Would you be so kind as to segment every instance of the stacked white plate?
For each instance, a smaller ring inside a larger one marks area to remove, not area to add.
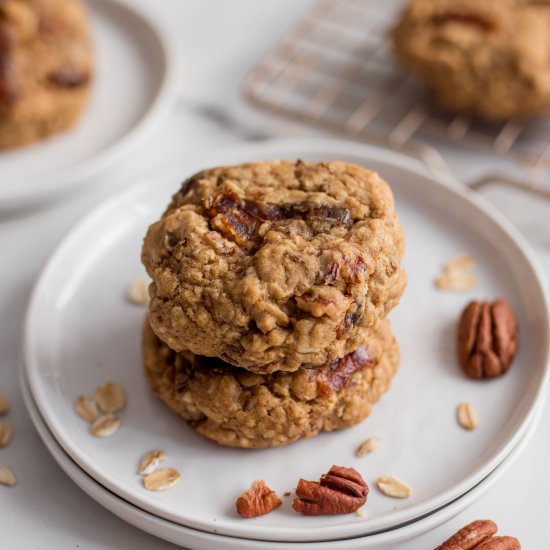
[[[23,386],[34,422],[56,460],[83,489],[116,514],[150,532],[189,548],[236,548],[284,548],[291,546],[343,548],[383,547],[410,538],[449,519],[478,497],[516,456],[533,426],[547,377],[549,318],[542,276],[526,245],[513,228],[479,197],[447,177],[430,175],[415,161],[381,149],[333,140],[292,140],[237,147],[203,159],[196,159],[147,179],[102,205],[71,232],[50,259],[33,292],[25,329]],[[185,177],[206,166],[274,158],[352,161],[380,172],[393,188],[407,240],[405,264],[409,279],[406,295],[391,316],[395,333],[402,347],[402,363],[392,387],[362,425],[276,449],[259,451],[224,448],[198,436],[149,392],[141,372],[140,341],[144,310],[126,301],[128,285],[144,275],[139,259],[141,242],[149,223],[155,220]],[[294,488],[299,478],[316,479],[334,464],[356,467],[371,486],[365,516],[302,517],[292,510],[290,497],[271,515],[245,521],[236,514],[234,500],[255,479],[261,478],[281,494]],[[490,383],[468,380],[456,365],[454,338],[459,313],[470,299],[492,299],[505,295],[518,315],[522,347],[509,374]],[[90,437],[87,424],[74,413],[74,400],[107,380],[119,381],[128,393],[128,406],[122,414],[123,426],[114,437],[102,440]],[[478,287],[469,293],[451,294],[435,289],[433,282],[445,261],[464,252],[477,259]],[[136,471],[141,456],[157,447],[170,455],[166,465],[180,469],[182,482],[166,492],[146,492]],[[382,474],[398,475],[413,487],[413,496],[403,501],[389,498],[376,491],[375,479]],[[481,418],[478,428],[470,433],[457,426],[455,408],[462,400],[473,403]],[[372,435],[384,441],[375,453],[359,459],[353,454],[358,444]]]

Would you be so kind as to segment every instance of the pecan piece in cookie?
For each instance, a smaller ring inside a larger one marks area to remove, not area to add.
[[[518,347],[517,324],[515,316],[507,301],[503,299],[499,299],[491,304],[487,302],[471,302],[462,313],[458,329],[458,355],[459,361],[465,373],[472,378],[492,378],[502,375],[509,369]]]
[[[283,503],[276,493],[267,486],[263,480],[255,480],[252,484],[249,490],[245,492],[237,499],[236,504],[237,511],[242,517],[251,518],[267,514],[280,506]]]
[[[367,484],[356,470],[352,468],[333,466],[328,473],[322,476],[319,483],[300,479],[296,491],[297,498],[293,501],[293,508],[298,512],[304,515],[325,515],[353,513],[366,503],[369,488]]]
[[[482,543],[490,539],[497,531],[497,525],[491,520],[477,520],[462,528],[434,550],[472,550]]]

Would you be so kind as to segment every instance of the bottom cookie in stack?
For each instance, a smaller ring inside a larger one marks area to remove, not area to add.
[[[217,358],[198,356],[188,352],[176,353],[157,337],[146,320],[143,333],[143,357],[146,377],[150,387],[171,409],[183,417],[198,433],[223,445],[246,448],[265,448],[283,445],[301,438],[313,437],[322,431],[330,431],[355,425],[369,416],[372,406],[388,388],[399,363],[399,347],[391,332],[388,320],[383,321],[373,337],[355,352],[315,370],[303,368],[293,372],[280,371],[266,375],[256,374],[233,366]]]

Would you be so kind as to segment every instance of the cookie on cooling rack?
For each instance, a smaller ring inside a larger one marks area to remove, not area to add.
[[[405,286],[405,274],[399,263],[403,254],[403,233],[395,212],[392,192],[386,182],[376,174],[356,165],[339,162],[317,163],[273,161],[215,168],[201,172],[185,181],[160,220],[150,227],[144,240],[142,260],[151,278],[150,322],[155,333],[174,350],[221,358],[237,366],[261,373],[318,366],[353,351],[370,336],[372,330],[398,302]]]
[[[143,335],[143,357],[146,377],[150,387],[171,409],[183,417],[199,433],[223,445],[247,448],[263,448],[283,445],[301,438],[311,437],[322,431],[330,431],[355,425],[365,419],[370,414],[372,406],[388,388],[399,362],[399,347],[390,330],[388,321],[383,322],[370,340],[354,352],[319,369],[303,369],[293,372],[279,372],[267,375],[252,373],[225,363],[219,359],[197,356],[189,352],[176,353],[157,337],[146,319]]]
[[[455,112],[496,120],[526,117],[550,112],[550,2],[537,0],[411,0],[400,22],[393,33],[396,54],[404,64],[424,79],[442,105]]]
[[[0,0],[0,149],[15,147],[30,143],[71,127],[77,120],[88,98],[92,73],[92,55],[88,29],[87,13],[82,0]]]

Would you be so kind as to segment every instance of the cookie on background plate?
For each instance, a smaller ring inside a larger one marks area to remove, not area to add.
[[[526,117],[550,112],[550,2],[542,0],[411,0],[400,22],[393,32],[395,52],[405,65],[424,79],[442,105],[455,112],[496,120]]]
[[[399,347],[391,332],[388,320],[384,320],[371,339],[354,352],[319,369],[303,369],[293,372],[282,371],[266,375],[252,373],[225,363],[219,359],[197,356],[189,352],[174,352],[155,335],[146,319],[144,326],[142,347],[145,372],[150,388],[174,411],[183,417],[198,433],[223,445],[247,448],[265,448],[283,445],[301,438],[312,437],[322,431],[330,431],[352,426],[362,421],[370,414],[372,406],[388,388],[399,364]]]
[[[0,0],[0,149],[23,146],[74,126],[88,99],[93,69],[93,60],[88,28],[88,17],[84,3],[80,0]]]
[[[197,355],[215,356],[235,365],[260,373],[319,366],[353,351],[367,339],[378,324],[398,302],[405,286],[406,276],[400,264],[404,249],[403,232],[395,211],[393,195],[388,184],[375,173],[358,166],[341,162],[316,163],[283,161],[273,161],[215,168],[203,171],[186,180],[159,221],[150,226],[143,244],[142,260],[151,278],[150,322],[157,336],[176,351],[188,350]]]

